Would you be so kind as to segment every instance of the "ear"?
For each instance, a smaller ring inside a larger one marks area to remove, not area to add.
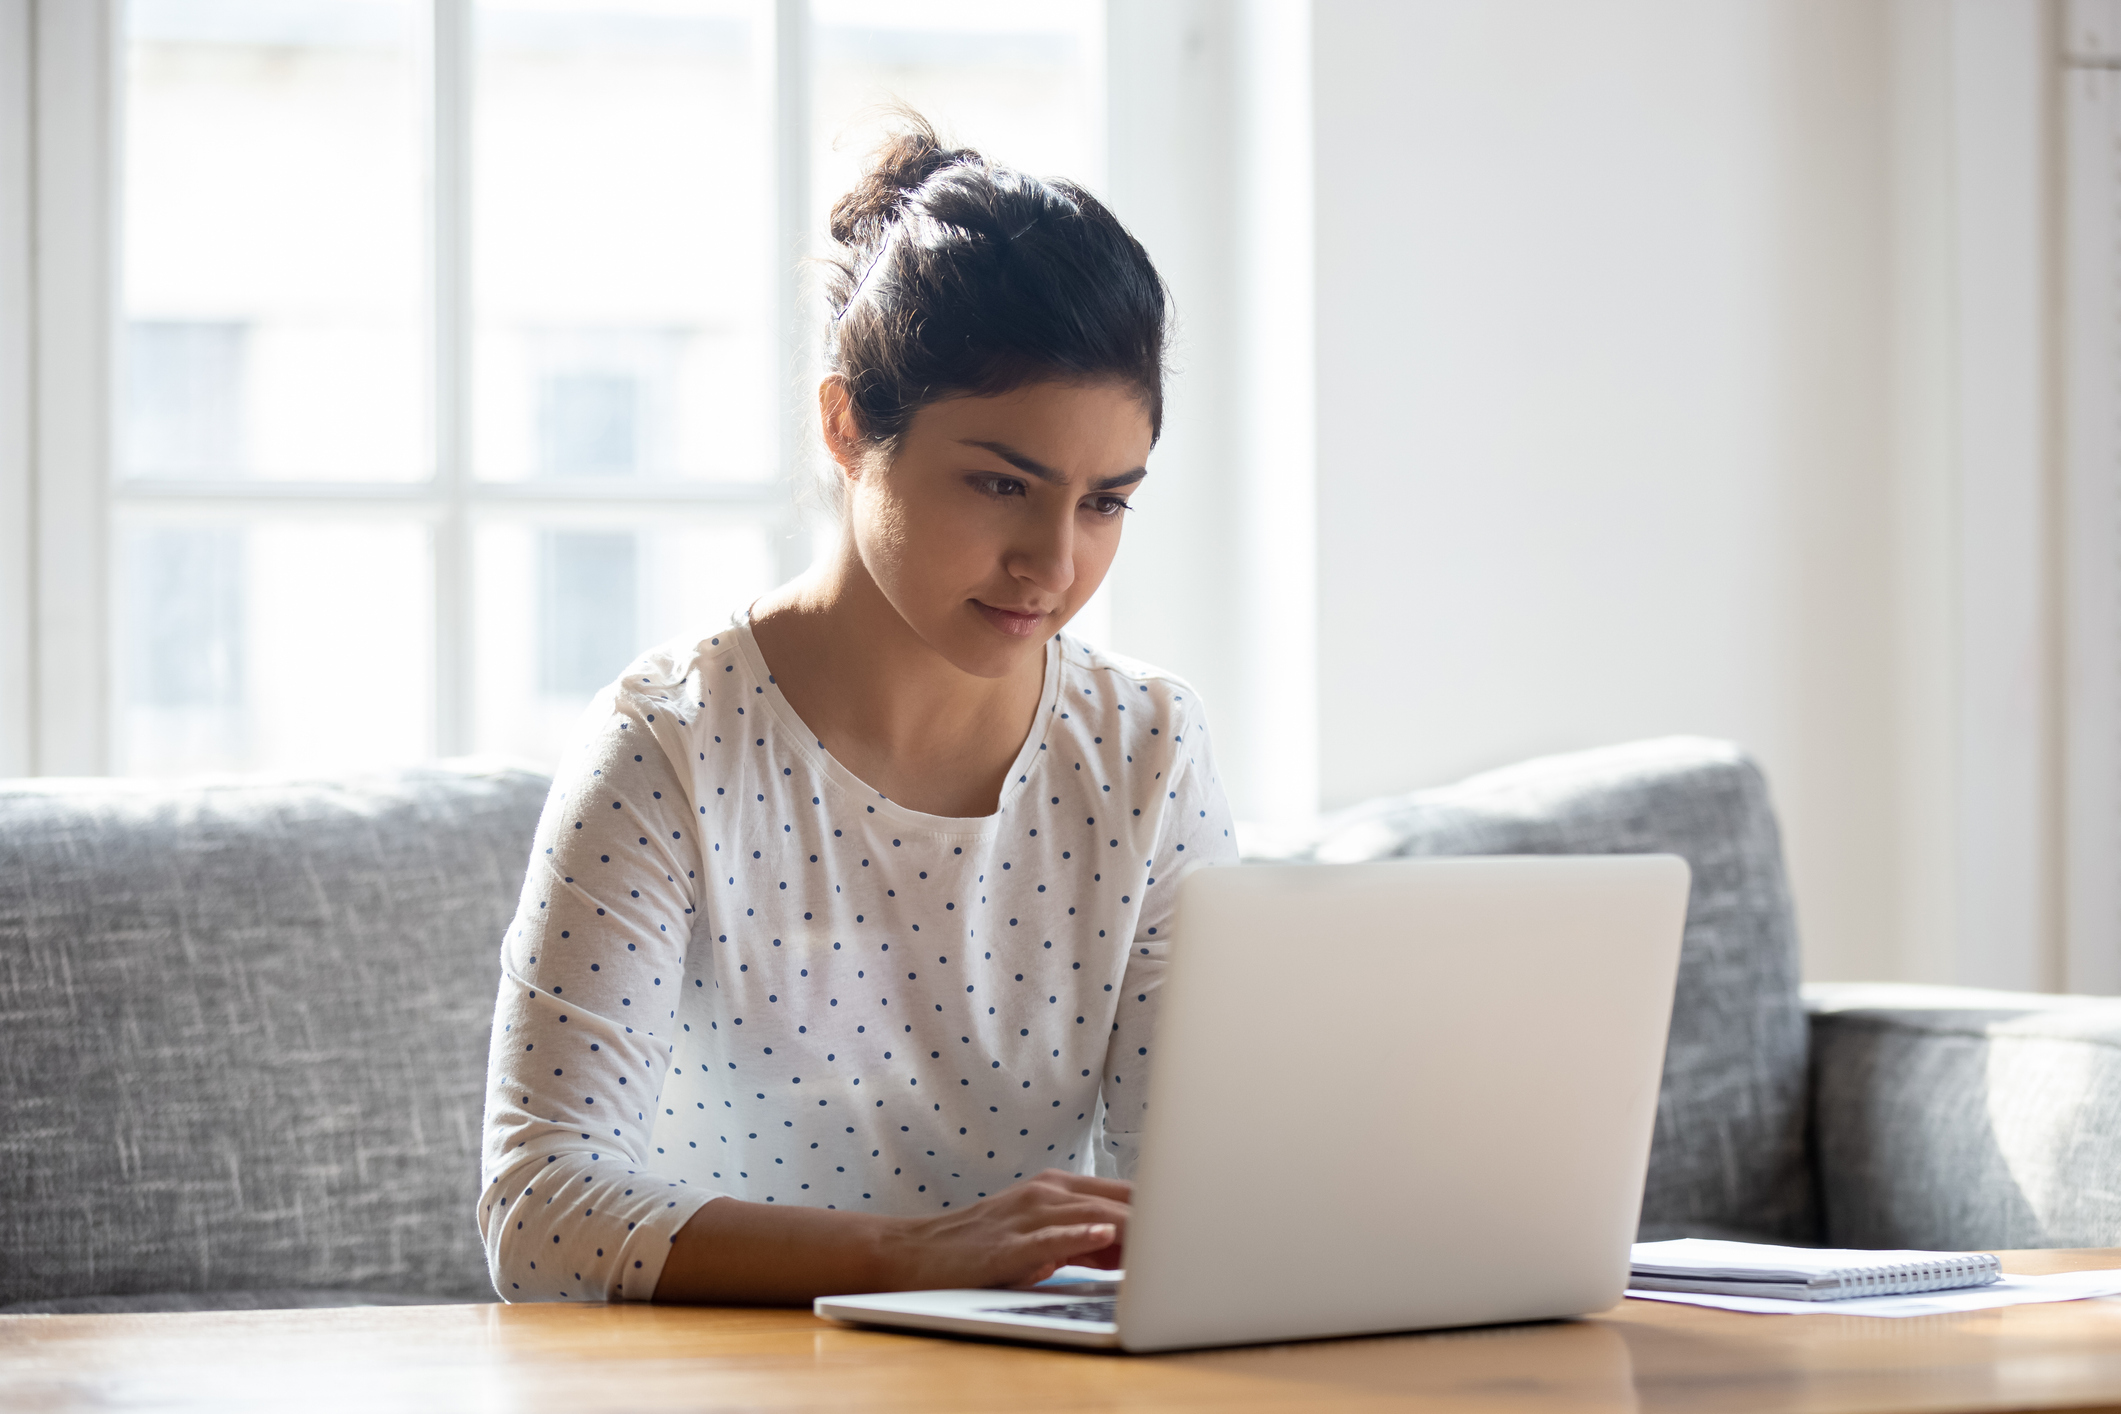
[[[818,390],[822,441],[826,450],[848,479],[858,479],[863,469],[869,444],[862,434],[850,387],[843,377],[832,375],[822,380]]]

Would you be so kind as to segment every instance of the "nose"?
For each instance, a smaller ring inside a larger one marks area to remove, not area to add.
[[[1059,515],[1026,526],[1005,559],[1005,567],[1012,577],[1055,597],[1064,596],[1076,577],[1073,555],[1074,528],[1073,509],[1070,505]]]

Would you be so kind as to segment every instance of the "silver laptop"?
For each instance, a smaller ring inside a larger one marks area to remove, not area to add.
[[[1151,1351],[1569,1317],[1608,1308],[1622,1297],[1643,1192],[1689,887],[1688,865],[1671,855],[1432,859],[1348,865],[1248,866],[1195,871],[1182,880],[1143,1145],[1125,1240],[1125,1280],[1016,1290],[927,1291],[820,1298],[817,1314],[853,1322],[1075,1346]]]

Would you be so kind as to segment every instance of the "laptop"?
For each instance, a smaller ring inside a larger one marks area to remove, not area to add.
[[[1348,865],[1241,866],[1194,871],[1182,880],[1120,1282],[1066,1281],[1026,1290],[922,1291],[818,1298],[817,1315],[860,1324],[1142,1352],[1576,1317],[1613,1306],[1623,1294],[1644,1186],[1689,889],[1689,867],[1675,855],[1429,858]]]

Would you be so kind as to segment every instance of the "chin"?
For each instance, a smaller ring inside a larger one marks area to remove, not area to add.
[[[990,679],[1003,678],[1021,670],[1027,658],[1042,658],[1053,631],[1044,630],[1027,638],[1012,639],[994,628],[975,612],[973,623],[958,626],[958,631],[930,638],[930,642],[939,648],[952,665],[969,675]]]
[[[1045,639],[1018,645],[966,645],[964,651],[949,654],[952,664],[969,675],[987,679],[1000,679],[1022,670],[1026,658],[1042,657],[1045,650]]]

